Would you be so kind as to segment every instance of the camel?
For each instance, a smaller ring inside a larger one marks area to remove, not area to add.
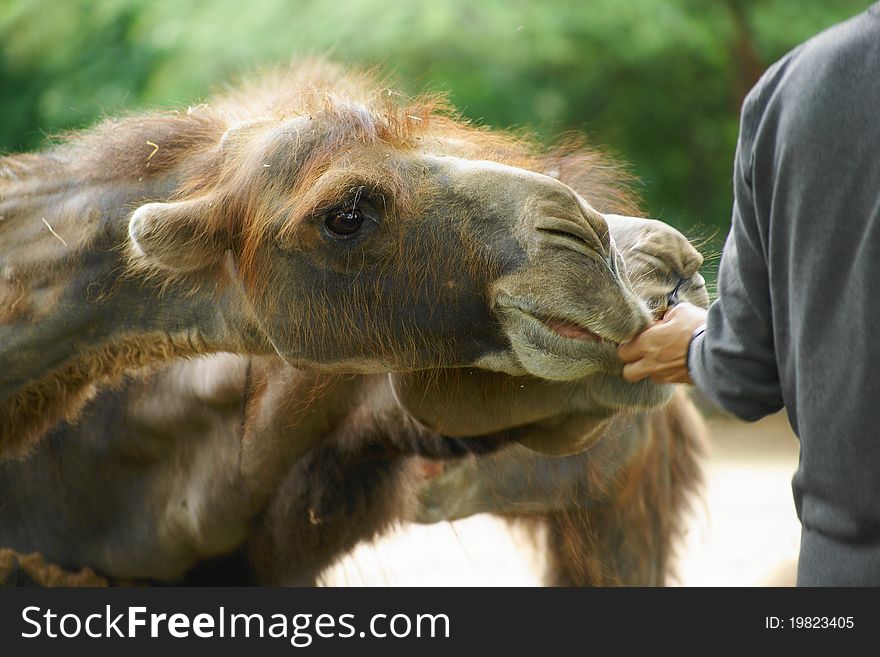
[[[119,389],[105,390],[86,406],[78,423],[60,423],[26,461],[0,464],[0,544],[73,569],[87,567],[114,580],[155,580],[180,583],[313,584],[321,572],[360,541],[380,534],[395,521],[435,522],[487,511],[550,527],[548,582],[556,584],[663,584],[684,498],[696,483],[701,424],[689,402],[679,392],[665,408],[625,413],[616,399],[608,399],[602,372],[571,382],[469,369],[413,373],[343,375],[294,368],[277,357],[219,354],[189,361],[179,360],[143,377],[129,377]],[[705,306],[709,299],[698,271],[702,258],[677,231],[654,221],[609,215],[608,221],[633,285],[648,308],[660,314],[677,288],[685,299]],[[450,399],[457,399],[459,424],[445,422],[454,436],[436,431],[428,424],[448,415]],[[540,455],[534,450],[571,453],[564,457]]]
[[[627,282],[603,212],[634,213],[625,191],[597,154],[566,147],[564,156],[594,163],[585,197],[553,175],[561,157],[527,140],[469,125],[436,96],[406,97],[372,76],[318,62],[291,68],[182,112],[161,112],[106,120],[93,129],[69,135],[42,153],[0,157],[0,458],[23,456],[58,420],[73,419],[100,385],[118,380],[126,372],[187,357],[223,352],[249,356],[278,356],[293,367],[327,373],[374,374],[474,367],[510,375],[569,382],[601,373],[606,395],[621,407],[655,407],[669,400],[669,386],[623,383],[615,346],[647,327],[652,315]]]

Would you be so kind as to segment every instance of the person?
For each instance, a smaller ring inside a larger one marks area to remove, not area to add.
[[[802,527],[797,585],[880,585],[880,231],[880,1],[861,14],[808,40],[770,67],[744,100],[734,167],[734,203],[732,223],[719,266],[718,297],[707,312],[686,304],[675,305],[662,319],[619,349],[626,380],[635,381],[650,376],[657,381],[693,383],[715,404],[750,422],[785,407],[791,425],[800,440],[800,462],[792,483],[795,505]]]

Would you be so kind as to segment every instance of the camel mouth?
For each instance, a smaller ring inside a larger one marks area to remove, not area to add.
[[[505,299],[497,304],[497,309],[513,352],[519,364],[531,375],[550,380],[572,380],[603,372],[610,372],[620,368],[615,341],[603,336],[596,328],[562,313],[544,311],[529,303],[511,299]]]
[[[504,312],[516,314],[539,325],[545,330],[557,337],[568,341],[585,342],[604,345],[610,345],[616,348],[619,343],[603,336],[594,329],[588,326],[582,321],[556,313],[546,312],[541,309],[534,308],[532,304],[511,300],[503,300],[498,305]]]
[[[576,340],[586,340],[599,343],[608,342],[603,337],[579,323],[564,319],[535,317],[536,320],[541,322],[552,331],[561,337]]]
[[[604,337],[581,322],[571,319],[517,308],[518,311],[556,337],[568,342],[581,343],[586,343],[594,345],[608,345],[616,347],[618,343]]]

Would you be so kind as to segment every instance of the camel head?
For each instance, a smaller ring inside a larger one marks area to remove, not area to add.
[[[197,110],[225,128],[213,143],[192,156],[199,169],[171,198],[144,203],[133,211],[129,223],[131,265],[161,278],[204,277],[204,272],[224,268],[242,291],[241,307],[227,310],[238,315],[229,321],[254,331],[288,362],[299,366],[349,372],[385,372],[475,366],[511,374],[563,381],[620,369],[615,346],[649,325],[651,310],[629,285],[605,218],[595,207],[602,195],[576,194],[571,187],[544,173],[546,161],[530,143],[466,125],[432,99],[407,100],[372,81],[325,70],[319,75],[302,73]]]
[[[475,369],[448,369],[435,372],[398,373],[390,376],[397,403],[419,422],[444,435],[461,437],[487,435],[516,428],[520,433],[518,441],[533,451],[554,455],[571,454],[584,450],[602,437],[608,420],[622,410],[649,409],[668,403],[673,393],[673,385],[630,385],[619,375],[622,364],[610,360],[606,368],[597,368],[587,375],[572,381],[551,380],[547,377],[515,376]],[[673,303],[683,300],[706,308],[709,301],[703,278],[698,271],[704,258],[679,231],[660,221],[619,215],[606,215],[611,235],[622,259],[619,269],[647,307],[658,317]]]

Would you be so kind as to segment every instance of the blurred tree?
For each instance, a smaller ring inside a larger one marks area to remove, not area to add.
[[[522,0],[430,0],[407,2],[392,0],[349,0],[337,4],[314,0],[193,0],[0,0],[0,149],[11,151],[37,148],[51,132],[91,124],[99,115],[145,104],[190,104],[231,76],[298,55],[320,53],[345,62],[377,64],[398,74],[413,90],[446,90],[465,115],[494,126],[530,128],[549,141],[567,131],[585,132],[630,162],[643,182],[646,211],[687,230],[716,235],[715,245],[726,233],[731,205],[730,176],[741,99],[766,66],[800,41],[869,6],[868,0],[826,0],[816,3],[793,0],[663,0],[558,0],[539,3]]]

